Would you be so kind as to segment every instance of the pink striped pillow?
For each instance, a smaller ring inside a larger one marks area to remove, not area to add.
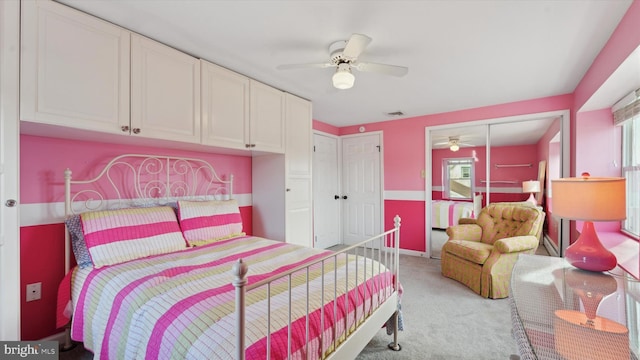
[[[88,212],[80,215],[84,235],[88,250],[95,267],[111,265],[143,257],[177,251],[186,248],[186,244],[181,232],[174,210],[168,206],[160,207],[134,208]]]
[[[178,201],[179,222],[184,236],[190,246],[197,246],[221,240],[240,236],[244,236],[242,221],[238,205],[236,200],[214,201]]]

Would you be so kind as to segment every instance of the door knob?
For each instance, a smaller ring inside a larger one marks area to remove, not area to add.
[[[348,198],[345,194],[342,198],[346,200]]]
[[[340,200],[340,196],[338,195],[334,195],[334,199],[338,200],[339,198]]]
[[[5,204],[6,207],[14,207],[17,203],[17,201],[13,199],[10,199],[6,201]]]

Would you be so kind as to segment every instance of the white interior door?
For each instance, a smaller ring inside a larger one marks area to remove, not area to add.
[[[339,188],[340,182],[338,171],[338,138],[314,133],[313,174],[314,223],[314,247],[319,248],[327,248],[341,243],[340,228],[340,206],[341,204]]]
[[[0,295],[0,340],[20,340],[20,268],[19,260],[20,256],[18,199],[19,193],[19,86],[19,32],[20,4],[19,0],[0,1]]]
[[[343,230],[343,240],[345,244],[354,244],[377,234],[381,231],[381,205],[382,201],[381,184],[381,140],[379,134],[368,134],[342,138],[342,190]]]

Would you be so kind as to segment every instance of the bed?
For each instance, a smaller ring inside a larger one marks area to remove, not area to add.
[[[432,200],[432,228],[441,229],[446,229],[447,227],[457,225],[460,218],[475,218],[482,208],[482,195],[479,194],[474,196],[473,202],[469,202],[445,200]]]
[[[396,216],[393,229],[337,252],[315,249],[247,235],[243,231],[238,202],[234,199],[232,174],[223,180],[207,162],[197,159],[130,154],[113,158],[89,180],[72,180],[72,170],[65,170],[65,204],[68,241],[65,249],[67,274],[59,289],[58,324],[68,326],[68,341],[82,342],[94,355],[94,359],[124,358],[239,359],[333,359],[354,358],[383,326],[394,336],[389,348],[400,351],[398,340],[399,307],[401,288],[398,276],[400,219]],[[77,264],[69,270],[72,250]]]

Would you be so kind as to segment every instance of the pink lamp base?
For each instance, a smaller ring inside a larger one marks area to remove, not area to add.
[[[617,265],[617,261],[615,255],[605,248],[598,239],[593,222],[585,220],[581,234],[577,241],[568,247],[566,251],[565,257],[571,265],[584,270],[600,272],[601,271],[607,271],[612,269]]]

